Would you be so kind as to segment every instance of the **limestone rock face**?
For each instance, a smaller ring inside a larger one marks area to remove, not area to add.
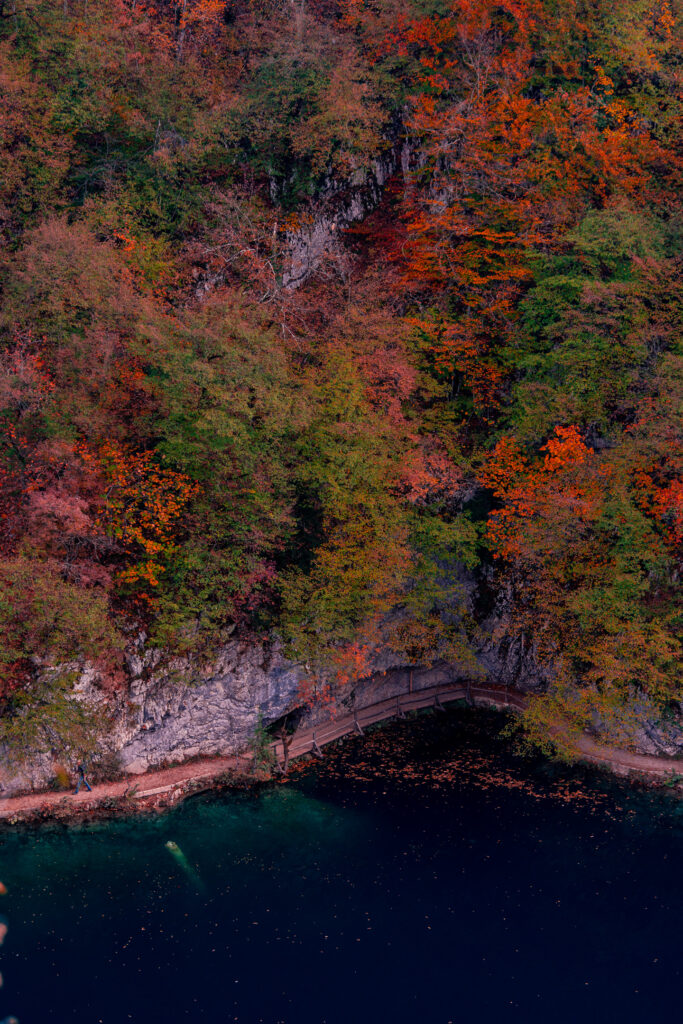
[[[46,788],[55,773],[55,767],[53,759],[49,754],[43,752],[26,764],[15,766],[10,762],[3,763],[0,773],[0,797],[5,797],[25,792],[32,789],[39,790]]]
[[[409,142],[387,139],[387,148],[343,178],[328,176],[318,193],[298,214],[298,223],[294,226],[274,230],[273,245],[278,241],[280,249],[276,263],[280,270],[273,269],[274,278],[285,291],[293,291],[306,282],[315,271],[332,264],[341,269],[345,262],[343,239],[345,230],[375,210],[381,200],[386,183],[400,167],[405,178],[415,157]],[[195,269],[195,295],[200,302],[225,282],[225,272]],[[280,194],[275,184],[271,181],[271,197],[276,205]]]
[[[127,654],[130,681],[125,694],[107,698],[100,687],[98,673],[91,665],[81,666],[73,698],[106,713],[111,726],[102,738],[102,761],[134,775],[165,764],[178,763],[196,756],[225,755],[247,749],[261,717],[265,727],[291,710],[300,702],[298,690],[303,668],[285,659],[277,645],[234,642],[226,644],[210,666],[202,670],[182,659],[164,664],[158,651],[145,651],[141,645]],[[50,786],[62,757],[44,751],[20,766],[0,757],[0,797]]]
[[[532,648],[524,644],[523,639],[496,638],[495,633],[492,638],[484,642],[478,652],[478,660],[483,670],[486,679],[492,683],[509,686],[525,692],[545,690],[550,680],[547,672],[539,663]]]
[[[593,727],[598,738],[608,744],[633,750],[639,753],[658,756],[680,757],[683,752],[683,709],[679,703],[673,702],[663,711],[648,697],[644,694],[633,691],[625,707],[616,707],[608,717],[594,716]]]
[[[644,720],[641,726],[634,731],[632,745],[637,752],[659,756],[665,755],[679,758],[683,753],[683,721],[679,707],[675,721],[665,721],[654,718]]]
[[[133,775],[198,756],[227,755],[248,749],[260,719],[266,727],[291,714],[290,725],[313,726],[329,718],[330,706],[303,706],[299,689],[306,668],[287,659],[278,644],[235,641],[224,645],[210,665],[200,668],[186,660],[163,661],[158,651],[146,650],[142,639],[127,654],[129,684],[124,694],[109,698],[101,689],[96,669],[82,665],[73,698],[106,712],[112,725],[103,739],[103,763]],[[470,661],[460,664],[439,662],[432,666],[412,666],[386,652],[378,652],[373,664],[374,674],[340,690],[336,703],[342,714],[406,692],[469,679],[507,685],[523,691],[544,690],[550,681],[536,661],[533,650],[508,640],[494,628],[477,653],[479,669]],[[683,754],[683,714],[678,706],[664,720],[655,706],[641,698],[633,703],[623,720],[594,722],[597,738],[647,754],[675,756]],[[0,797],[50,786],[59,758],[46,750],[21,767],[0,756]]]
[[[117,737],[119,762],[123,770],[132,773],[141,773],[168,761],[178,761],[197,756],[234,753],[247,747],[261,715],[265,726],[275,721],[296,705],[299,683],[303,675],[302,668],[286,660],[278,649],[254,644],[230,643],[222,649],[218,658],[200,678],[191,678],[188,666],[180,663],[161,673],[146,672],[143,663],[131,682],[125,732]]]
[[[406,170],[410,159],[409,147],[404,143],[402,148],[392,147],[372,161],[369,167],[359,169],[346,180],[340,181],[330,178],[311,208],[305,221],[297,229],[286,231],[285,244],[286,261],[282,279],[283,288],[291,290],[304,283],[326,258],[335,258],[343,231],[353,223],[360,221],[378,205],[385,184],[400,165]]]

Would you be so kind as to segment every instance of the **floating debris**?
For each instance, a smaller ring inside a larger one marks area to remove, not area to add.
[[[504,766],[486,752],[469,745],[450,751],[447,755],[425,760],[414,744],[417,733],[414,722],[409,733],[399,725],[369,732],[362,744],[349,740],[316,768],[318,774],[363,784],[382,779],[404,782],[412,786],[434,791],[464,784],[486,790],[501,788],[518,791],[535,800],[598,807],[611,818],[616,808],[610,806],[611,798],[580,779],[563,777],[540,784],[519,766]],[[310,768],[310,762],[300,761],[290,765],[289,780]]]
[[[175,841],[170,840],[165,843],[165,847],[173,857],[176,862],[182,869],[187,876],[199,889],[203,889],[203,883],[196,871],[190,864],[187,858],[181,849]]]

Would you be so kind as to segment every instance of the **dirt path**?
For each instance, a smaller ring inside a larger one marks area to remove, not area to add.
[[[170,806],[189,794],[208,788],[219,780],[233,777],[236,781],[250,777],[253,759],[251,753],[225,757],[208,758],[134,776],[118,781],[93,786],[92,792],[82,789],[80,793],[46,792],[0,799],[0,818],[12,822],[43,817],[69,818],[80,814],[109,809],[161,808]],[[522,694],[503,687],[466,685],[455,683],[407,693],[375,703],[365,708],[329,719],[316,726],[298,730],[288,739],[286,755],[281,738],[270,745],[279,763],[307,754],[320,754],[326,744],[354,732],[360,734],[370,725],[422,708],[434,707],[437,711],[444,703],[467,699],[478,705],[523,709],[528,701]],[[578,743],[583,759],[623,774],[636,773],[653,778],[674,778],[683,772],[683,762],[647,755],[641,755],[599,744],[587,736]]]
[[[477,705],[523,710],[529,701],[523,694],[508,688],[491,685],[487,686],[465,685],[458,683],[440,686],[405,694],[379,702],[357,712],[331,719],[319,726],[296,731],[288,744],[289,757],[294,758],[305,753],[315,753],[315,749],[352,732],[361,732],[365,726],[421,708],[438,707],[442,703],[468,699]],[[683,777],[683,762],[663,757],[636,754],[625,750],[600,744],[586,736],[577,742],[583,759],[625,774],[632,772],[659,778],[668,778],[680,773]],[[283,743],[280,739],[272,746],[279,761],[284,759]]]
[[[110,807],[118,802],[121,806],[140,807],[170,806],[190,792],[196,792],[227,776],[242,778],[249,773],[252,763],[251,754],[208,758],[138,775],[131,775],[122,780],[93,785],[90,792],[84,788],[77,794],[73,792],[45,792],[0,799],[0,820],[23,820],[38,816],[43,812],[50,816],[68,817]]]

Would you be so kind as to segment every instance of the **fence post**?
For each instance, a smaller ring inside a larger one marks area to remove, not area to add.
[[[285,775],[288,771],[289,757],[289,750],[292,740],[290,736],[289,738],[283,725],[280,735],[283,747],[283,771]]]

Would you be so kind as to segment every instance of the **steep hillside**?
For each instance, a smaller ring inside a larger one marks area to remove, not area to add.
[[[277,641],[304,670],[302,697],[328,696],[368,674],[381,652],[399,664],[457,663],[475,669],[474,652],[489,651],[493,674],[508,650],[522,651],[543,685],[524,716],[527,735],[543,745],[558,714],[575,726],[630,736],[645,714],[680,719],[681,608],[679,595],[683,526],[681,138],[683,8],[678,0],[174,0],[0,0],[0,739],[13,759],[39,749],[67,759],[97,742],[98,721],[72,693],[86,660],[117,708],[126,703],[131,650],[144,644],[158,662],[179,657],[207,665],[228,642]]]

